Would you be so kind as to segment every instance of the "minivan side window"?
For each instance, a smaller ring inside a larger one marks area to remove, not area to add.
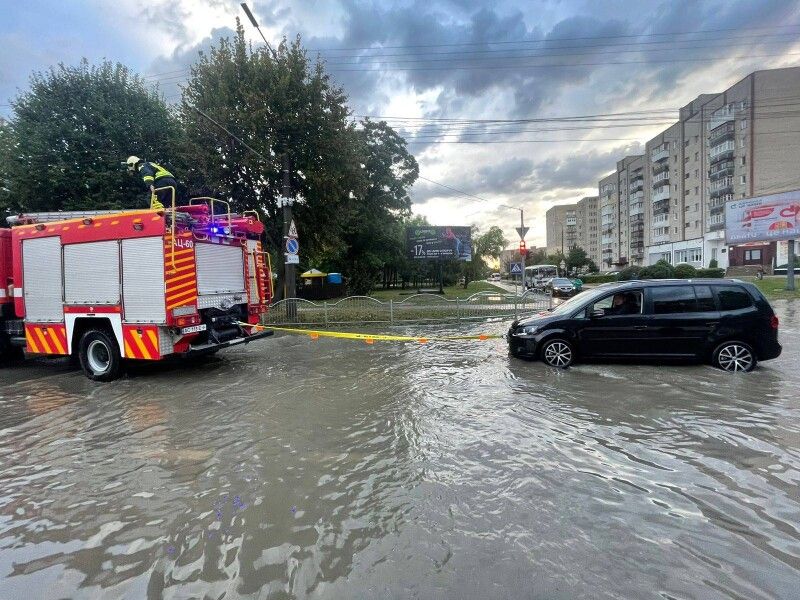
[[[698,307],[697,302],[693,288],[689,285],[683,286],[674,286],[655,287],[650,288],[650,292],[653,314],[669,314],[693,312],[698,312]]]
[[[751,296],[741,287],[735,286],[715,286],[716,292],[718,298],[721,311],[729,311],[752,307],[753,303]]]
[[[698,310],[701,312],[712,312],[717,310],[716,307],[714,298],[710,286],[699,286],[693,286],[697,298],[698,306]]]

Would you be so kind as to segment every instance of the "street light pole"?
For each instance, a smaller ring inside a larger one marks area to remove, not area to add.
[[[289,238],[291,225],[293,220],[292,209],[293,201],[291,197],[290,164],[290,160],[288,154],[284,152],[283,159],[283,186],[282,191],[283,217],[283,235],[284,243]],[[288,263],[288,257],[285,257],[284,299],[296,298],[296,276],[295,263]],[[288,303],[289,312],[293,312],[294,307],[294,303]]]

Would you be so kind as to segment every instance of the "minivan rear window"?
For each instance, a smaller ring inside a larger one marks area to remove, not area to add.
[[[742,288],[738,286],[716,286],[715,288],[719,302],[720,310],[725,311],[737,310],[751,307],[753,304],[751,296]]]

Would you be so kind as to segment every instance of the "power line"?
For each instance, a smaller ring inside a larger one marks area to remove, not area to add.
[[[589,40],[604,39],[622,39],[704,34],[709,33],[739,32],[752,31],[771,31],[777,29],[798,28],[797,24],[791,25],[777,25],[749,28],[729,28],[672,32],[665,32],[645,34],[626,34],[602,36],[586,36],[555,38],[547,38],[491,41],[487,40],[476,42],[470,42],[435,44],[400,45],[390,46],[382,45],[378,48],[387,49],[414,48],[457,47],[473,46],[528,43],[538,43],[552,41]],[[312,48],[308,51],[320,52],[329,51],[373,50],[376,46],[363,46],[361,47],[337,48]]]
[[[500,203],[494,203],[487,199],[464,191],[449,185],[441,183],[418,174],[418,178],[454,192],[466,198],[488,203],[500,207],[508,208],[514,210],[520,210],[520,208]]]

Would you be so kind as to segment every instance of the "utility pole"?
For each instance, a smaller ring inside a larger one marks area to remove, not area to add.
[[[787,240],[788,259],[787,266],[787,280],[786,289],[789,291],[795,291],[795,275],[794,271],[795,251],[795,240]]]
[[[286,241],[291,237],[293,225],[292,204],[293,204],[290,174],[290,159],[288,153],[283,153],[283,181],[282,196],[280,200],[283,212],[283,234],[284,246],[286,245]],[[288,299],[292,299],[296,297],[296,267],[294,262],[290,262],[290,255],[286,253],[284,248],[285,257],[284,262],[285,271],[284,272],[284,298]],[[287,315],[294,317],[296,310],[296,302],[287,302]]]
[[[524,224],[524,212],[522,208],[516,208],[520,213],[520,226],[516,230],[520,237],[520,256],[522,267],[521,281],[522,283],[522,292],[525,293],[525,272],[527,249],[525,245],[525,237],[529,229]],[[508,208],[514,208],[513,206]]]

